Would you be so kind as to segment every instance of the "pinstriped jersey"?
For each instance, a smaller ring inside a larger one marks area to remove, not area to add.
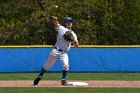
[[[57,29],[58,33],[57,37],[57,41],[55,45],[57,47],[60,49],[65,50],[69,50],[71,46],[72,43],[74,43],[70,41],[66,41],[63,36],[64,35],[66,31],[71,31],[73,35],[75,40],[74,41],[78,42],[76,34],[71,30],[70,30],[67,28],[63,26],[62,26],[59,24]]]

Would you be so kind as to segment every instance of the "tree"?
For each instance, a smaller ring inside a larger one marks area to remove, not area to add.
[[[56,39],[56,32],[51,21],[51,16],[53,15],[58,17],[59,21],[63,26],[64,22],[64,18],[69,16],[73,18],[74,18],[74,25],[73,29],[76,34],[77,34],[78,38],[80,44],[86,44],[90,45],[94,44],[99,45],[117,45],[136,44],[140,44],[139,38],[140,36],[140,23],[139,25],[140,19],[139,15],[140,13],[140,5],[139,7],[140,1],[138,0],[1,0],[0,3],[0,41],[1,45],[39,45],[46,44],[51,45],[55,43]],[[57,5],[59,7],[54,7]]]

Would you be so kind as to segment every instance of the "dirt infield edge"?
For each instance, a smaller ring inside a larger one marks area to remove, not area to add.
[[[36,86],[33,85],[33,81],[29,80],[0,80],[0,87],[92,87],[90,88],[98,87],[100,88],[111,87],[109,88],[113,87],[117,87],[115,88],[122,87],[127,87],[136,88],[140,88],[140,81],[128,81],[112,80],[72,80],[67,82],[83,82],[88,83],[88,86],[82,86],[84,85],[80,86],[81,85],[74,86],[70,85],[66,86],[62,86],[60,81],[52,80],[44,80],[40,81],[38,85]]]

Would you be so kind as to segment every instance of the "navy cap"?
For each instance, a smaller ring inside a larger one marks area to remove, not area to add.
[[[73,22],[73,19],[70,17],[68,17],[63,20],[66,22],[70,21]]]

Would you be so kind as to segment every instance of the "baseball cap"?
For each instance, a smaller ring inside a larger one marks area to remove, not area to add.
[[[63,20],[66,22],[70,21],[73,22],[73,19],[70,17],[68,17]]]

